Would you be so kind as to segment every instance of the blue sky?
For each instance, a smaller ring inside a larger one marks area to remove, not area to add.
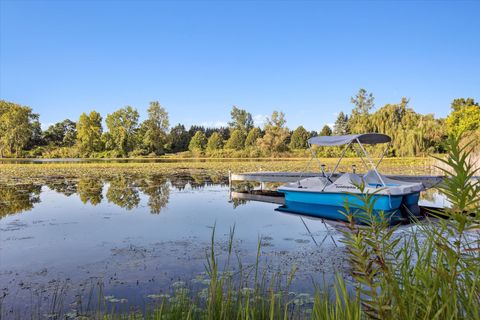
[[[135,106],[144,118],[149,101],[158,100],[169,111],[171,123],[219,125],[227,122],[232,104],[246,109],[259,119],[275,110],[285,111],[288,127],[293,128],[301,124],[311,130],[320,130],[323,125],[333,123],[338,112],[351,110],[350,97],[362,87],[374,93],[377,108],[407,96],[416,111],[443,117],[448,114],[451,100],[457,97],[473,97],[480,101],[480,2],[298,2],[254,2],[230,2],[78,1],[3,1],[0,6],[0,98],[30,106],[41,115],[41,124],[46,125],[68,118],[76,120],[81,112],[95,109],[104,116],[125,105]]]

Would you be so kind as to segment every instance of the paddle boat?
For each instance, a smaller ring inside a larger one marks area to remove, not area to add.
[[[319,136],[308,139],[308,144],[312,154],[309,164],[313,158],[319,161],[312,146],[346,146],[343,151],[332,172],[327,174],[324,170],[325,166],[321,165],[322,176],[318,177],[301,178],[297,181],[281,186],[277,190],[285,195],[285,205],[277,210],[303,214],[335,220],[347,221],[345,204],[347,204],[356,222],[365,223],[368,218],[366,212],[362,208],[365,204],[365,199],[370,199],[368,204],[373,206],[373,216],[377,217],[381,212],[392,223],[404,221],[410,216],[420,217],[420,210],[418,203],[420,194],[425,188],[421,182],[408,182],[388,178],[380,174],[377,169],[384,157],[391,142],[389,135],[374,133],[338,136]],[[366,174],[356,174],[356,167],[352,165],[352,172],[340,173],[336,172],[346,152],[351,147],[356,151],[363,163],[367,168]],[[388,144],[378,162],[374,164],[363,145],[373,145],[387,143]]]

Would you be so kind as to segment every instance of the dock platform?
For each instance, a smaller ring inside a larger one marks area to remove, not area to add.
[[[319,177],[323,176],[323,173],[307,172],[256,172],[234,173],[229,174],[229,182],[242,181],[247,181],[265,183],[267,182],[272,183],[282,183],[295,182],[302,178]],[[412,182],[420,182],[428,189],[442,182],[445,176],[439,175],[432,176],[422,175],[417,176],[411,175],[385,175],[386,177],[398,180]],[[332,176],[337,177],[344,173],[340,172]]]

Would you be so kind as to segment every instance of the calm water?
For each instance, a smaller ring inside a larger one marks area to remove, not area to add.
[[[343,247],[339,240],[339,224],[311,218],[277,212],[278,204],[238,201],[230,201],[227,179],[200,175],[196,176],[158,176],[140,179],[122,176],[103,181],[96,179],[54,180],[43,183],[19,185],[0,185],[0,296],[4,296],[2,303],[4,310],[27,310],[29,305],[42,302],[47,305],[51,294],[60,288],[65,291],[66,309],[76,295],[86,294],[89,286],[101,283],[106,295],[114,296],[123,302],[139,305],[150,302],[148,295],[169,291],[175,281],[184,280],[191,287],[206,285],[196,280],[204,278],[206,250],[209,246],[214,224],[216,228],[216,244],[220,258],[225,257],[230,229],[235,225],[235,251],[244,264],[254,264],[258,241],[262,239],[262,264],[268,263],[270,271],[288,273],[294,264],[299,268],[294,285],[296,291],[312,291],[312,280],[319,282],[330,279],[336,272],[346,268]],[[433,194],[426,194],[426,203],[441,205],[443,200]]]

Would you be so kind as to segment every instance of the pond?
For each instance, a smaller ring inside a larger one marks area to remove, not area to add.
[[[139,178],[126,175],[104,178],[52,179],[35,183],[0,184],[0,295],[4,313],[28,315],[32,307],[37,304],[48,307],[52,297],[60,291],[64,295],[65,309],[72,308],[70,304],[76,296],[88,295],[93,286],[101,286],[104,295],[115,297],[114,302],[140,306],[147,304],[159,293],[168,293],[176,281],[186,281],[188,285],[197,288],[209,282],[205,275],[206,254],[211,242],[212,232],[215,227],[215,244],[220,260],[227,254],[230,231],[234,228],[235,261],[240,260],[246,265],[255,263],[258,245],[260,240],[261,262],[271,272],[288,273],[294,265],[298,268],[292,289],[301,292],[313,292],[313,282],[322,283],[347,267],[339,230],[343,225],[334,222],[275,211],[277,204],[230,199],[228,180],[225,176],[184,175],[152,175]],[[430,192],[424,196],[427,204],[442,205],[442,199]]]

